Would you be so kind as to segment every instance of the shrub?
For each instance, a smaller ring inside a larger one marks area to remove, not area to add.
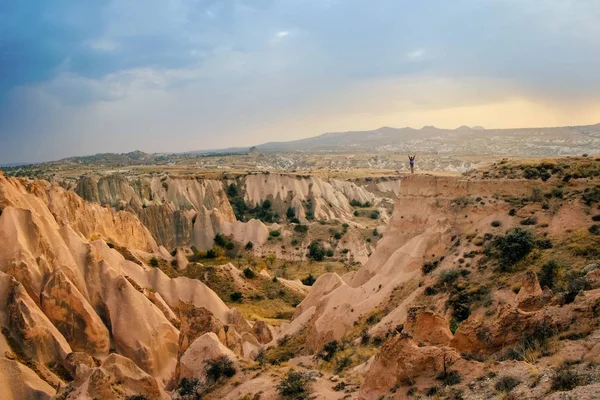
[[[492,227],[500,227],[502,225],[501,221],[495,220],[496,221],[492,221],[491,224]]]
[[[128,400],[148,400],[148,398],[146,396],[142,395],[132,395],[134,396],[129,396],[125,399]]]
[[[198,379],[184,378],[180,382],[177,390],[178,394],[184,398],[194,398],[199,399],[203,390],[202,383]]]
[[[515,216],[516,214],[516,209],[512,208],[514,209],[510,209],[509,211],[509,215],[511,216]]]
[[[251,269],[248,267],[246,268],[245,268],[243,272],[244,276],[248,279],[253,279],[256,277],[256,273]]]
[[[422,268],[422,272],[425,274],[427,274],[433,271],[438,265],[438,263],[436,262],[427,262],[423,264]]]
[[[317,355],[317,357],[322,359],[325,361],[331,361],[335,354],[340,348],[338,342],[335,340],[332,341],[327,343],[323,348]]]
[[[248,250],[252,250],[254,246],[252,242],[250,241],[245,245],[245,249]]]
[[[375,220],[380,218],[380,212],[377,210],[375,210],[371,212],[370,217],[370,218]]]
[[[527,217],[520,221],[520,224],[525,226],[536,225],[538,222],[537,217],[531,216],[533,217]]]
[[[538,169],[531,167],[526,167],[523,171],[523,177],[525,177],[527,179],[536,179],[539,177],[539,173]]]
[[[592,216],[592,220],[596,222],[600,221],[600,214],[595,214],[597,215]]]
[[[592,224],[588,229],[589,232],[594,235],[600,235],[600,225],[596,224]]]
[[[241,292],[236,291],[236,292],[231,293],[230,297],[232,302],[241,302],[243,298],[243,296]]]
[[[268,234],[272,237],[279,237],[281,236],[281,232],[279,230],[276,230],[272,231]]]
[[[157,268],[155,267],[159,267],[159,261],[156,257],[152,257],[150,260],[150,264],[151,266]]]
[[[359,211],[355,210],[353,213],[353,214],[355,217],[359,217],[360,214]]]
[[[225,246],[227,242],[226,237],[220,234],[216,234],[214,238],[214,244],[220,247],[225,247]]]
[[[316,261],[323,261],[325,257],[325,250],[321,247],[317,241],[314,241],[310,243],[309,248],[309,258],[310,258]]]
[[[563,188],[553,188],[551,191],[551,195],[554,197],[559,198],[563,198],[564,194],[564,192]]]
[[[554,288],[558,274],[559,265],[555,260],[551,260],[546,263],[542,265],[540,273],[539,282],[542,288],[546,286],[551,289]]]
[[[507,271],[511,269],[513,265],[520,261],[530,253],[534,245],[533,236],[530,231],[519,228],[515,228],[507,233],[506,235],[497,239],[495,244],[500,253],[500,260],[501,266],[504,271]]]
[[[308,399],[311,391],[310,386],[310,377],[303,373],[290,370],[285,378],[281,380],[277,388],[278,392],[284,399],[293,400],[303,400]]]
[[[535,241],[535,246],[539,248],[540,249],[551,249],[553,246],[552,241],[549,239],[545,238],[543,239],[539,239]]]
[[[456,269],[451,269],[449,270],[445,270],[440,273],[438,277],[438,283],[443,285],[445,284],[449,284],[454,282],[458,279],[459,275],[459,271]]]
[[[308,228],[310,228],[306,225],[296,225],[294,228],[295,232],[301,233],[305,233],[308,232]]]
[[[458,371],[454,370],[452,370],[445,373],[440,374],[437,378],[437,379],[442,381],[446,386],[451,386],[459,384],[462,380],[462,379]]]
[[[296,213],[295,208],[291,207],[290,206],[287,210],[286,215],[288,219],[291,219],[296,217]]]
[[[555,391],[568,391],[572,390],[583,383],[581,377],[571,368],[569,364],[565,363],[558,367],[554,375],[552,376],[551,381],[552,382],[551,389]]]
[[[232,361],[229,357],[225,356],[221,356],[215,359],[205,361],[206,375],[207,381],[212,382],[216,382],[223,377],[230,378],[235,375],[237,371]]]
[[[503,376],[498,379],[498,380],[495,385],[495,390],[501,392],[509,393],[510,392],[522,382],[517,378],[512,376]]]
[[[307,277],[301,280],[302,283],[307,286],[312,286],[316,280],[311,273]]]
[[[213,249],[209,249],[206,253],[206,258],[209,259],[213,259],[217,257],[217,254],[215,250]]]
[[[565,295],[565,303],[569,304],[573,302],[578,294],[582,291],[590,289],[590,284],[586,277],[581,275],[577,273],[571,273],[567,278],[567,285]]]
[[[334,255],[334,250],[332,249],[327,249],[325,253],[327,257],[333,257]]]

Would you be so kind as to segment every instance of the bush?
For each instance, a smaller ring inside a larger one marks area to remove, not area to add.
[[[552,382],[551,389],[555,391],[568,391],[572,390],[583,383],[581,378],[567,363],[563,363],[562,365],[558,367],[555,373],[551,379]]]
[[[500,260],[501,266],[504,271],[509,271],[513,265],[519,262],[531,252],[534,246],[533,234],[530,231],[519,228],[515,228],[507,233],[506,235],[497,239],[495,244],[500,253]]]
[[[500,227],[502,225],[501,221],[495,220],[496,221],[492,221],[491,224],[492,227]]]
[[[596,222],[600,221],[600,214],[595,214],[597,215],[592,216],[592,220]]]
[[[179,395],[185,398],[193,398],[200,399],[201,394],[203,389],[201,382],[197,379],[183,378],[179,383],[177,391]]]
[[[555,285],[557,279],[559,266],[556,260],[551,260],[546,263],[542,265],[540,273],[539,282],[542,288],[546,286],[551,289],[553,289]]]
[[[288,219],[291,219],[296,217],[296,213],[295,208],[291,207],[290,206],[287,210],[286,215]]]
[[[322,359],[325,361],[331,361],[335,354],[339,349],[339,345],[337,341],[333,339],[333,341],[327,343],[323,348],[317,355],[317,357]]]
[[[308,232],[309,227],[306,225],[297,225],[294,227],[294,231],[300,233],[304,233]]]
[[[525,226],[536,225],[538,222],[537,217],[531,216],[533,217],[527,217],[520,221],[520,224]]]
[[[225,247],[225,246],[227,242],[226,237],[220,234],[216,234],[214,238],[214,244],[220,247]]]
[[[248,250],[252,250],[254,246],[252,242],[250,241],[245,245],[245,249]]]
[[[236,292],[238,291],[231,293],[230,297],[232,302],[241,302],[243,298],[243,296],[241,292]]]
[[[449,284],[454,282],[458,279],[459,275],[459,271],[456,269],[451,269],[449,270],[445,270],[440,273],[438,277],[438,283],[443,285],[444,284]]]
[[[312,286],[316,280],[311,273],[307,277],[301,280],[302,283],[307,286]]]
[[[592,224],[588,229],[589,232],[594,235],[600,235],[600,225],[596,224]]]
[[[215,250],[213,249],[209,249],[206,253],[206,258],[209,259],[213,259],[217,257],[217,254]]]
[[[581,275],[577,273],[571,273],[567,278],[567,284],[565,296],[565,303],[569,304],[573,302],[578,294],[582,291],[590,289],[590,284],[586,277]]]
[[[310,258],[316,261],[323,261],[325,257],[325,250],[321,247],[317,241],[314,241],[310,243],[309,248],[309,258]]]
[[[516,209],[512,208],[514,209],[510,209],[509,212],[509,216],[515,216],[516,214]]]
[[[438,262],[437,261],[435,262],[427,262],[423,264],[422,269],[423,274],[427,274],[433,271],[438,266]]]
[[[535,241],[535,246],[539,248],[540,249],[549,249],[553,248],[553,245],[551,240],[549,239],[539,239]]]
[[[503,376],[498,379],[498,380],[495,385],[495,390],[501,392],[509,393],[510,392],[520,384],[521,382],[518,378],[511,376]]]
[[[232,361],[229,357],[225,356],[221,356],[215,359],[205,361],[206,375],[207,381],[214,383],[223,377],[230,378],[235,375],[237,371]]]
[[[281,232],[279,230],[276,230],[272,231],[268,234],[272,237],[279,237],[281,236]]]
[[[527,179],[535,179],[539,178],[540,175],[538,169],[532,167],[528,167],[523,170],[523,177]]]
[[[375,220],[380,218],[380,212],[377,210],[375,210],[371,212],[370,217],[370,218]]]
[[[451,386],[459,384],[462,380],[462,379],[458,371],[454,370],[451,370],[444,374],[444,373],[440,374],[437,378],[437,379],[442,381],[446,386]]]
[[[560,198],[562,199],[564,195],[564,191],[563,188],[554,188],[551,190],[551,194],[553,197]]]
[[[156,257],[152,257],[150,260],[150,264],[151,266],[157,268],[155,267],[159,267],[159,261]]]
[[[256,273],[251,269],[248,267],[246,268],[245,268],[243,272],[244,276],[248,279],[253,279],[256,277]]]
[[[277,388],[278,392],[284,399],[295,400],[303,400],[308,399],[311,391],[310,386],[310,378],[305,374],[291,370],[290,370],[285,378],[281,380]]]

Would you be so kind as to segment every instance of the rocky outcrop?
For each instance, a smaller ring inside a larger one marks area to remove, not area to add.
[[[360,398],[365,400],[378,399],[396,387],[407,386],[407,382],[414,384],[425,381],[431,381],[443,372],[453,369],[463,371],[469,371],[469,375],[476,373],[475,362],[471,362],[461,359],[460,354],[455,350],[448,347],[428,346],[421,346],[407,335],[398,335],[385,343],[380,352],[371,365],[360,390]]]
[[[17,361],[4,358],[0,358],[0,387],[2,387],[2,392],[1,397],[5,400],[50,400],[55,395],[56,391],[47,383],[43,380],[33,371]]]
[[[404,331],[410,334],[413,338],[419,342],[431,345],[448,345],[452,338],[452,333],[449,328],[449,324],[445,318],[430,311],[420,308],[411,308],[408,313],[404,327]]]
[[[130,360],[117,354],[112,354],[97,368],[93,368],[81,367],[85,369],[78,375],[76,380],[64,391],[67,400],[74,400],[83,398],[124,400],[133,396],[143,396],[149,400],[167,400],[169,397],[160,388],[159,384],[154,378],[143,371]]]
[[[181,325],[179,339],[179,353],[183,354],[194,341],[199,337],[207,333],[214,333],[220,341],[225,341],[225,333],[223,323],[218,319],[209,311],[202,307],[196,307],[190,304],[180,303],[179,310],[179,314]]]
[[[66,339],[74,352],[86,352],[91,355],[102,358],[108,354],[110,346],[110,340],[109,333],[102,321],[80,292],[59,269],[49,279],[40,298],[40,307],[44,313],[58,329]]]
[[[535,272],[530,271],[526,273],[523,279],[521,287],[516,298],[516,303],[518,308],[523,311],[535,311],[541,309],[544,304],[544,295]]]
[[[234,353],[222,344],[216,334],[211,332],[203,335],[196,339],[192,343],[180,359],[180,378],[193,378],[205,381],[206,361],[216,359],[222,356],[227,356],[231,361],[236,361],[237,359]]]
[[[260,343],[265,344],[270,343],[273,339],[273,332],[271,328],[268,324],[263,321],[256,321],[252,328],[252,333],[254,336]]]

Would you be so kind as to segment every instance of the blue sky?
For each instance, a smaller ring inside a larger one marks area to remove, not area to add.
[[[272,140],[291,140],[330,131],[372,129],[382,126],[413,126],[432,125],[451,128],[464,124],[492,127],[540,126],[600,123],[600,0],[434,0],[422,1],[382,0],[30,0],[0,2],[0,164],[24,161],[40,161],[99,152],[123,152],[138,149],[150,152],[180,151],[250,145]]]

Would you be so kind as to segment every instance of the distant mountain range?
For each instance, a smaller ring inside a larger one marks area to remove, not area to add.
[[[261,152],[310,152],[385,151],[472,154],[493,154],[527,156],[593,153],[600,153],[600,124],[588,126],[508,129],[488,129],[478,126],[473,127],[463,126],[453,130],[426,126],[420,129],[383,127],[376,130],[330,133],[310,138],[285,142],[270,142],[255,147]]]
[[[458,155],[485,155],[538,156],[594,154],[600,154],[600,124],[595,125],[539,128],[499,129],[486,129],[480,126],[462,126],[453,130],[426,126],[420,129],[383,127],[375,130],[327,133],[314,137],[298,140],[282,142],[270,142],[250,147],[241,147],[213,150],[206,150],[172,154],[166,153],[150,154],[140,151],[119,154],[113,153],[103,153],[87,156],[71,157],[45,164],[62,163],[75,164],[116,165],[167,164],[180,158],[197,157],[208,157],[220,155],[245,154],[249,152],[274,153],[315,153],[384,152],[419,153]],[[17,164],[3,167],[18,168]]]

